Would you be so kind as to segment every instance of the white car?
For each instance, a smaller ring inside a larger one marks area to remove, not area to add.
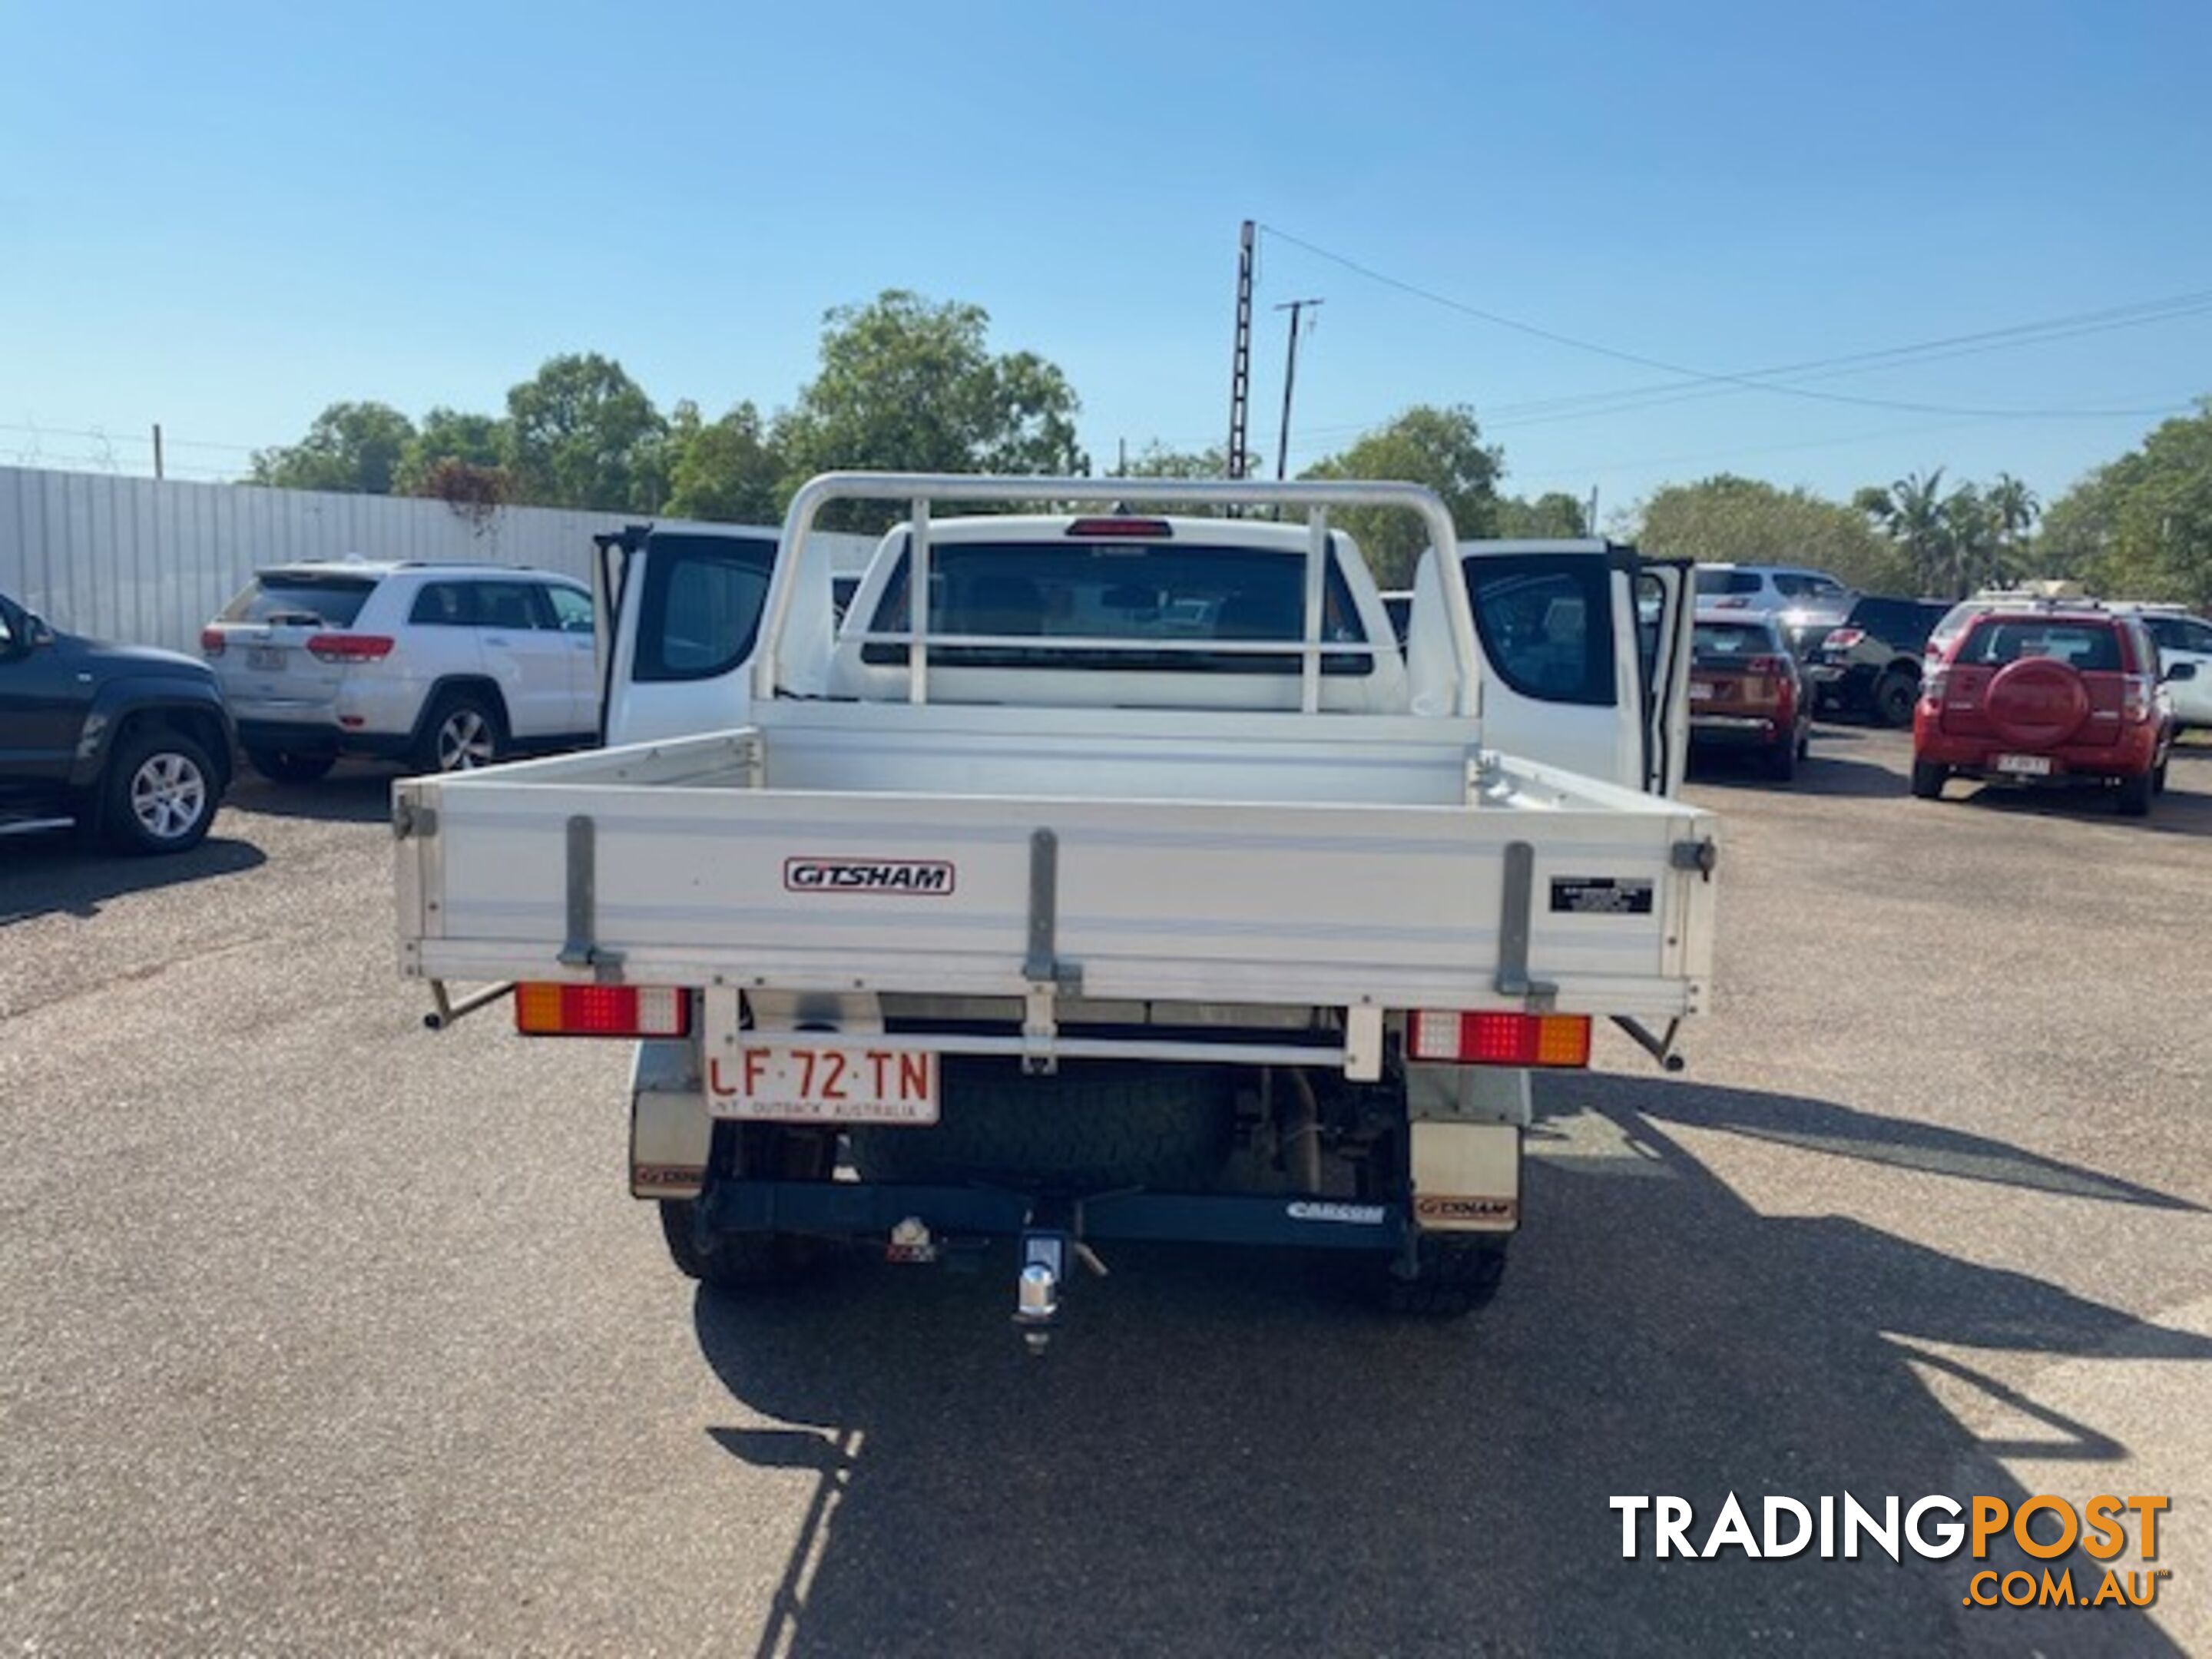
[[[1824,572],[1796,567],[1699,562],[1695,579],[1696,604],[1702,609],[1771,612],[1826,611],[1840,616],[1857,595],[1848,585]]]
[[[2195,664],[2195,675],[2167,683],[2179,728],[2212,728],[2212,623],[2191,614],[2180,605],[2118,604],[2109,607],[2118,613],[2137,617],[2159,647],[2163,672],[2184,663]]]
[[[401,759],[425,771],[471,770],[521,750],[574,746],[596,740],[598,690],[592,594],[580,581],[552,573],[493,566],[339,560],[264,568],[201,633],[202,652],[220,682],[248,763],[275,781],[304,782],[324,775],[343,752]]]

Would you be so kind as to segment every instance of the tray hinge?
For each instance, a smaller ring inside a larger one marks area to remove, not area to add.
[[[1533,843],[1515,840],[1504,847],[1503,889],[1498,939],[1498,962],[1493,988],[1501,994],[1522,999],[1530,1012],[1547,1011],[1555,1004],[1557,984],[1530,978],[1528,964],[1532,918],[1534,857]]]

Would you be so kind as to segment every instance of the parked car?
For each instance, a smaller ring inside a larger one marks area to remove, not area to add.
[[[1695,579],[1696,602],[1701,609],[1770,612],[1825,611],[1830,617],[1839,617],[1855,595],[1850,586],[1827,573],[1796,567],[1724,563],[1699,564]]]
[[[2136,616],[2158,647],[2163,672],[2185,663],[2192,665],[2192,674],[2166,680],[2173,707],[2176,733],[2192,728],[2212,729],[2212,623],[2177,605],[2117,605],[2112,607],[2115,613]]]
[[[0,595],[0,836],[78,827],[99,831],[122,850],[143,854],[179,853],[198,844],[207,834],[231,777],[232,729],[216,681],[203,665],[176,653],[100,642],[62,632]]]
[[[1792,780],[1809,746],[1811,702],[1802,675],[1774,616],[1700,610],[1693,623],[1689,686],[1689,722],[1692,749],[1723,747],[1755,750],[1769,775],[1784,781]]]
[[[1922,799],[1936,799],[1951,776],[2029,785],[2095,781],[2112,786],[2122,813],[2142,817],[2163,786],[2175,727],[2171,699],[2160,677],[2158,650],[2140,620],[2077,602],[1991,609],[1974,617],[1926,674],[1916,713],[1911,792]],[[2176,682],[2195,678],[2195,665],[2179,663],[2168,672]]]
[[[346,561],[292,563],[264,568],[201,633],[202,651],[225,690],[248,763],[265,777],[289,783],[320,778],[343,752],[402,759],[422,771],[471,770],[523,750],[577,746],[596,738],[598,688],[592,595],[580,581],[546,572],[492,566]]]
[[[1886,726],[1904,726],[1911,723],[1922,677],[1923,648],[1929,634],[1948,610],[1943,602],[1863,595],[1856,600],[1837,626],[1807,630],[1810,638],[1797,653],[1804,665],[1817,714],[1839,710],[1868,714]]]
[[[1923,651],[1923,665],[1936,662],[1975,617],[1997,610],[2074,603],[2094,605],[2095,601],[2079,583],[2068,580],[2045,580],[2008,587],[1985,588],[1953,605],[1931,631]]]

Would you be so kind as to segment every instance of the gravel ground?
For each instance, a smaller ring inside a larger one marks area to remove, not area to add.
[[[1690,793],[1727,814],[1721,988],[1674,1079],[1608,1034],[1593,1074],[1546,1080],[1526,1227],[1499,1302],[1478,1321],[1441,1330],[1384,1323],[1306,1263],[1227,1255],[1121,1250],[1048,1359],[1026,1360],[1006,1324],[1006,1281],[854,1265],[803,1299],[703,1300],[666,1266],[652,1213],[623,1192],[623,1056],[611,1044],[524,1044],[492,1016],[434,1038],[392,963],[384,774],[347,769],[313,789],[242,784],[207,847],[168,863],[114,861],[62,843],[0,842],[0,1644],[10,1651],[1232,1652],[2212,1651],[2212,750],[2180,756],[2156,817],[2130,823],[2094,799],[1953,793],[1942,805],[1908,799],[1900,736],[1832,726],[1794,790],[1718,768]],[[1623,1561],[1612,1494],[1680,1493],[1706,1524],[1727,1494],[2170,1494],[2154,1608],[2040,1613],[1964,1607],[1967,1561]]]

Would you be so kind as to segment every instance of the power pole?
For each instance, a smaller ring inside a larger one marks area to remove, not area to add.
[[[162,428],[159,422],[152,424],[152,447],[154,472],[156,481],[161,481],[164,477],[164,463]]]
[[[1280,303],[1274,307],[1278,311],[1287,310],[1291,313],[1282,415],[1278,448],[1277,478],[1281,481],[1286,475],[1287,449],[1293,396],[1300,320],[1303,312],[1309,307],[1317,307],[1325,302],[1318,297]]]
[[[1250,334],[1255,255],[1255,221],[1245,220],[1241,227],[1232,364],[1231,417],[1225,465],[1228,477],[1234,480],[1246,476],[1250,364]]]
[[[1589,494],[1586,532],[1589,537],[1595,538],[1600,534],[1598,525],[1599,499],[1599,486],[1594,483]]]

